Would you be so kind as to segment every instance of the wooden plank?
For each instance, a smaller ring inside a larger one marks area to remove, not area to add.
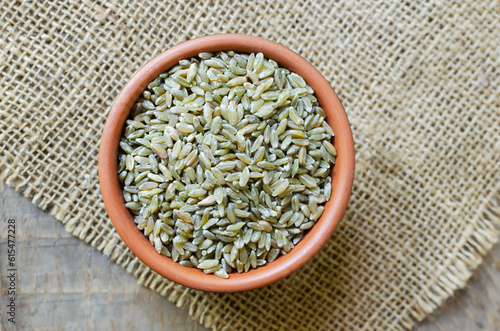
[[[6,220],[12,218],[16,219],[16,255],[19,279],[17,284],[18,294],[16,302],[16,326],[22,330],[78,330],[83,329],[116,330],[142,329],[157,330],[193,330],[200,331],[204,329],[191,319],[185,310],[179,309],[163,297],[137,283],[135,278],[95,249],[67,233],[61,223],[32,204],[28,199],[6,186],[0,196],[0,274],[4,276],[6,268]],[[2,276],[2,295],[0,313],[1,325],[7,330],[17,329],[8,322],[4,303],[7,303],[6,286],[6,277]]]
[[[500,245],[497,244],[489,253],[469,281],[464,289],[457,291],[453,297],[449,298],[447,302],[426,320],[414,329],[417,331],[446,331],[451,330],[456,331],[485,330],[500,330]]]
[[[138,284],[134,278],[99,252],[66,232],[62,224],[32,204],[30,200],[0,183],[0,274],[5,275],[6,222],[10,217],[17,220],[17,259],[19,275],[17,305],[17,328],[22,329],[53,330],[75,330],[82,329],[117,330],[139,329],[179,331],[184,330],[202,331],[206,330],[193,321],[185,311],[177,308],[165,298]],[[416,327],[415,331],[482,330],[500,330],[500,259],[500,247],[498,244],[486,258],[464,290],[460,291],[427,320]],[[8,321],[5,309],[7,280],[2,276],[0,319],[2,325],[7,331],[16,329]]]

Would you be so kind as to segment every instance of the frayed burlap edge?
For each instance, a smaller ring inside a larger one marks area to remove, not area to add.
[[[465,241],[456,256],[456,260],[441,272],[435,283],[419,298],[416,305],[409,309],[410,316],[400,321],[402,328],[410,330],[418,322],[423,320],[453,295],[456,290],[464,288],[466,283],[483,260],[483,256],[487,254],[494,244],[498,242],[500,221],[500,187],[498,183],[492,192],[497,192],[486,199],[484,204],[478,212],[476,226],[470,225],[466,228]],[[24,180],[17,173],[9,173],[7,167],[3,166],[4,170],[0,172],[0,180],[32,200],[34,204],[47,212],[66,225],[66,231],[89,244],[108,257],[138,279],[138,283],[166,297],[179,308],[188,308],[188,314],[195,320],[205,327],[215,330],[223,330],[227,327],[212,312],[209,306],[205,306],[200,292],[196,291],[190,293],[190,288],[181,287],[172,282],[166,284],[163,277],[152,270],[134,256],[133,260],[125,257],[132,253],[115,249],[119,243],[123,243],[115,232],[111,240],[89,241],[85,236],[81,236],[83,230],[75,226],[74,222],[70,222],[63,210],[53,207],[39,199],[34,199]]]

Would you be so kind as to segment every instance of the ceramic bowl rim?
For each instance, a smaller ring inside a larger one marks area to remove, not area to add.
[[[116,230],[124,242],[139,259],[159,274],[177,283],[194,289],[217,292],[234,292],[255,289],[271,284],[289,275],[304,265],[321,249],[336,229],[345,211],[351,193],[354,176],[354,146],[351,129],[342,104],[326,79],[307,61],[284,46],[262,38],[247,35],[229,34],[207,36],[190,40],[169,49],[153,59],[135,74],[122,91],[116,100],[108,116],[102,136],[99,155],[99,177],[102,195],[108,214]],[[153,246],[142,232],[138,230],[132,216],[125,206],[117,172],[119,140],[126,120],[133,105],[149,83],[161,73],[175,65],[179,60],[193,57],[202,52],[230,51],[231,50],[244,53],[261,52],[268,58],[275,60],[279,64],[302,76],[313,89],[335,132],[334,144],[338,153],[336,163],[332,170],[332,193],[330,201],[326,203],[323,215],[298,244],[287,254],[266,265],[240,274],[233,272],[228,279],[222,279],[214,275],[207,275],[195,268],[187,268],[165,256],[158,254]]]

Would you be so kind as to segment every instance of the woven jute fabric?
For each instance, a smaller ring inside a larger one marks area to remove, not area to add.
[[[310,1],[261,0],[219,1],[152,1],[82,2],[78,1],[0,1],[0,173],[3,180],[64,223],[68,231],[99,250],[137,277],[139,281],[185,309],[200,323],[215,330],[406,330],[431,312],[467,280],[485,253],[497,239],[496,224],[500,217],[496,203],[500,190],[500,18],[499,2],[480,1]],[[276,284],[258,290],[234,294],[203,293],[174,284],[149,269],[132,254],[116,234],[103,205],[98,182],[98,147],[105,120],[115,98],[134,73],[152,58],[172,46],[189,39],[217,33],[241,33],[260,36],[285,45],[309,60],[329,81],[341,99],[351,123],[356,146],[356,175],[350,204],[341,225],[321,252],[301,270]]]

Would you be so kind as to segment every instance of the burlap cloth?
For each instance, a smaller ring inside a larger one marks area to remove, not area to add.
[[[149,1],[102,3],[68,1],[0,2],[0,171],[2,179],[63,222],[67,230],[104,253],[150,287],[180,307],[186,307],[195,320],[212,329],[242,330],[408,329],[432,311],[466,281],[498,236],[495,226],[500,214],[495,200],[500,194],[500,90],[499,3],[484,1],[354,2],[262,0],[181,2]],[[257,291],[233,294],[205,293],[182,287],[160,277],[136,259],[115,233],[101,200],[97,166],[99,141],[105,119],[118,93],[137,70],[156,55],[174,45],[194,37],[227,32],[258,35],[290,47],[315,65],[329,80],[343,102],[352,126],[357,152],[356,176],[351,201],[342,224],[324,249],[301,270],[281,282]]]

